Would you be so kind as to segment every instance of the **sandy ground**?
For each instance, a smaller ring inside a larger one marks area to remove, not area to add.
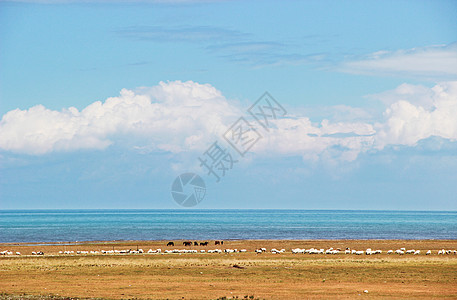
[[[167,241],[90,242],[67,245],[62,244],[44,245],[0,244],[0,252],[6,250],[21,252],[21,255],[0,255],[0,298],[30,298],[31,296],[87,298],[122,299],[222,299],[227,298],[282,299],[375,298],[390,299],[394,298],[403,299],[457,298],[457,255],[436,255],[439,249],[457,250],[457,240],[355,240],[279,241],[256,240],[252,241],[224,241],[224,245],[215,246],[212,240],[208,246],[184,247],[181,241],[175,241],[175,247],[166,247]],[[145,250],[161,248],[163,252],[167,249],[246,249],[247,253],[193,254],[99,254],[77,255],[76,251],[91,251],[133,249],[139,248]],[[364,250],[368,248],[383,250],[383,254],[358,256],[343,254],[327,255],[291,254],[291,248],[335,248]],[[386,255],[387,250],[403,248],[421,250],[420,255]],[[257,255],[254,250],[261,247],[287,250],[282,254],[262,253]],[[31,255],[32,251],[44,251],[44,256]],[[75,251],[73,255],[59,254],[59,251]],[[427,250],[432,250],[432,255],[425,255]]]

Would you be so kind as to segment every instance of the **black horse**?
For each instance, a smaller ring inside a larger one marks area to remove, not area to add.
[[[174,246],[174,242],[169,242],[168,241],[167,246]]]
[[[190,241],[184,241],[183,244],[185,246],[192,246],[192,242]]]

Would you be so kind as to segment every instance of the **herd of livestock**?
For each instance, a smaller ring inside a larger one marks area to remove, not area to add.
[[[66,255],[70,255],[79,254],[83,255],[88,254],[141,254],[145,253],[149,254],[196,253],[244,253],[249,252],[245,249],[233,249],[227,248],[223,250],[218,248],[209,250],[181,249],[164,250],[160,249],[150,249],[146,251],[137,248],[137,250],[127,249],[129,250],[114,250],[86,251],[82,250],[74,251],[59,251],[59,254]],[[295,248],[290,250],[292,254],[342,254],[365,255],[375,255],[382,254],[383,250],[374,250],[370,248],[363,250],[358,250],[347,248],[344,250],[337,248],[320,249],[314,248],[307,249],[303,248]],[[402,255],[408,254],[415,255],[421,254],[421,250],[401,248],[396,250],[389,250],[385,253],[389,255],[393,254]],[[437,255],[448,255],[450,254],[457,255],[457,250],[443,249],[437,251]],[[22,253],[6,250],[0,251],[0,255],[20,255]],[[269,251],[273,254],[279,254],[286,253],[286,249],[279,249],[273,248]],[[253,250],[257,254],[268,252],[266,248],[263,247]],[[40,251],[33,251],[31,255],[44,255],[44,252]],[[208,242],[199,243],[195,242],[194,245],[207,246]],[[192,242],[183,242],[183,245],[188,246],[192,246]],[[432,255],[432,250],[427,250],[424,255]],[[223,245],[223,241],[216,241],[214,245]],[[169,242],[166,246],[174,246],[174,242]]]

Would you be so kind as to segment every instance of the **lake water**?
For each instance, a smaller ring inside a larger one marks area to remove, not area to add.
[[[198,240],[227,239],[457,239],[457,212],[382,211],[303,210],[189,210],[18,210],[0,211],[0,242],[49,242],[105,240],[164,240],[187,239]]]

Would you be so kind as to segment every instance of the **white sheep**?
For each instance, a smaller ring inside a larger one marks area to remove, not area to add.
[[[426,255],[431,255],[432,251],[431,253],[431,250],[428,250],[426,253]]]
[[[320,252],[320,250],[313,248],[311,248],[308,253],[311,254],[319,254]]]

